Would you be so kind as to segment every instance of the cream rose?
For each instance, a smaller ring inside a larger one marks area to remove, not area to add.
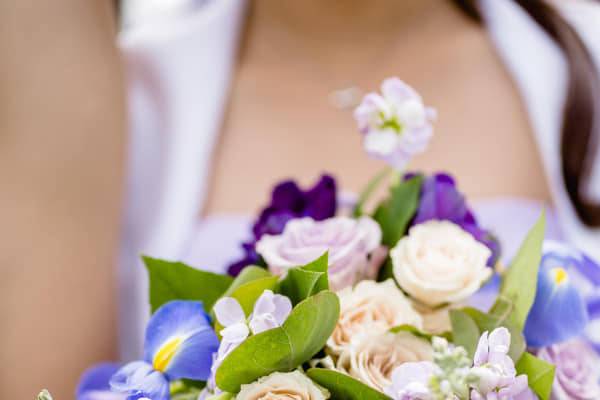
[[[392,250],[390,254],[393,264],[394,277],[402,289],[419,302],[432,307],[445,303],[457,302],[466,299],[481,287],[482,283],[490,277],[492,270],[485,265],[491,253],[486,246],[475,240],[473,236],[455,224],[448,221],[442,221],[432,220],[411,228],[408,236],[402,238]]]
[[[387,252],[380,244],[382,235],[379,225],[369,217],[362,217],[358,219],[353,219],[346,217],[335,217],[320,221],[316,221],[310,218],[300,218],[289,221],[281,235],[264,235],[257,243],[256,250],[264,259],[272,272],[278,275],[284,275],[288,269],[311,262],[328,251],[329,271],[329,284],[331,289],[336,291],[353,284],[364,279],[374,279]]]
[[[383,334],[365,336],[361,342],[354,346],[350,346],[340,355],[336,364],[336,369],[345,373],[380,391],[392,384],[391,379],[392,371],[398,366],[406,362],[431,361],[433,357],[432,347],[430,343],[407,332],[392,333],[387,332]]]
[[[240,391],[236,397],[236,400],[287,400],[291,399],[298,400],[324,400],[330,397],[329,392],[315,383],[302,373],[297,371],[287,373],[275,372],[267,376],[261,378],[257,381],[250,384],[242,385]]]
[[[422,321],[420,316],[413,308],[408,300],[391,279],[384,282],[361,281],[353,288],[346,288],[338,293],[340,304],[340,314],[337,325],[327,343],[327,349],[330,354],[338,355],[354,342],[359,342],[365,334],[378,334],[383,333],[395,326],[406,324],[422,329]]]

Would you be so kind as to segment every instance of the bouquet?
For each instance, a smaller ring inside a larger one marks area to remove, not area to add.
[[[592,260],[567,244],[544,241],[545,218],[542,213],[508,268],[499,263],[500,248],[492,233],[478,223],[452,177],[442,173],[429,176],[406,171],[411,158],[425,150],[433,132],[434,110],[425,106],[420,94],[397,78],[385,80],[380,93],[367,94],[354,113],[367,153],[388,163],[349,207],[341,207],[333,177],[325,175],[309,190],[303,190],[292,180],[275,186],[270,204],[263,210],[252,228],[253,238],[242,244],[246,256],[229,267],[228,274],[214,274],[181,263],[143,257],[149,275],[152,316],[147,326],[143,359],[123,365],[103,364],[86,371],[77,392],[78,400],[106,399],[147,400],[261,400],[284,399],[307,400],[451,400],[600,399],[595,350],[585,334],[595,290],[592,286],[583,289],[576,284],[600,268]],[[389,185],[388,195],[380,202],[373,201],[373,193],[380,185]]]

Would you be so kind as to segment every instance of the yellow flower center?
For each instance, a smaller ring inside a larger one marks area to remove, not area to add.
[[[556,267],[551,270],[551,271],[555,284],[559,285],[567,281],[568,277],[568,275],[565,269],[561,267]]]
[[[158,371],[163,372],[166,370],[170,362],[174,356],[176,354],[180,344],[183,342],[183,338],[177,337],[169,340],[161,346],[154,356],[153,361],[153,368]]]

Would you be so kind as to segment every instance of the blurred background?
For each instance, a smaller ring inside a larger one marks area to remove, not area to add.
[[[553,233],[597,255],[600,242],[600,169],[597,155],[600,139],[600,3],[593,0],[375,0],[367,2],[356,0],[146,0],[96,1],[58,0],[48,2],[0,1],[0,222],[0,320],[0,399],[27,399],[46,386],[59,399],[73,398],[80,373],[98,361],[131,359],[139,353],[147,310],[145,274],[137,259],[139,254],[185,260],[198,267],[220,270],[240,253],[238,243],[247,236],[252,217],[267,201],[274,182],[292,177],[306,188],[324,172],[332,173],[346,194],[356,193],[384,164],[365,155],[352,113],[364,94],[377,90],[385,77],[397,76],[415,88],[439,114],[429,151],[417,158],[410,168],[426,172],[451,171],[483,222],[499,232],[509,250],[542,208],[549,209]]]

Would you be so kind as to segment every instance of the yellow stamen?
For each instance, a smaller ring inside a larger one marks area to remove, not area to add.
[[[562,283],[566,281],[568,279],[568,275],[564,268],[560,267],[555,267],[557,268],[553,268],[551,272],[552,272],[554,280],[557,285]]]
[[[173,357],[177,352],[179,346],[184,339],[177,337],[171,339],[161,346],[159,350],[156,353],[153,359],[153,368],[158,371],[163,372],[166,370],[170,362]]]

